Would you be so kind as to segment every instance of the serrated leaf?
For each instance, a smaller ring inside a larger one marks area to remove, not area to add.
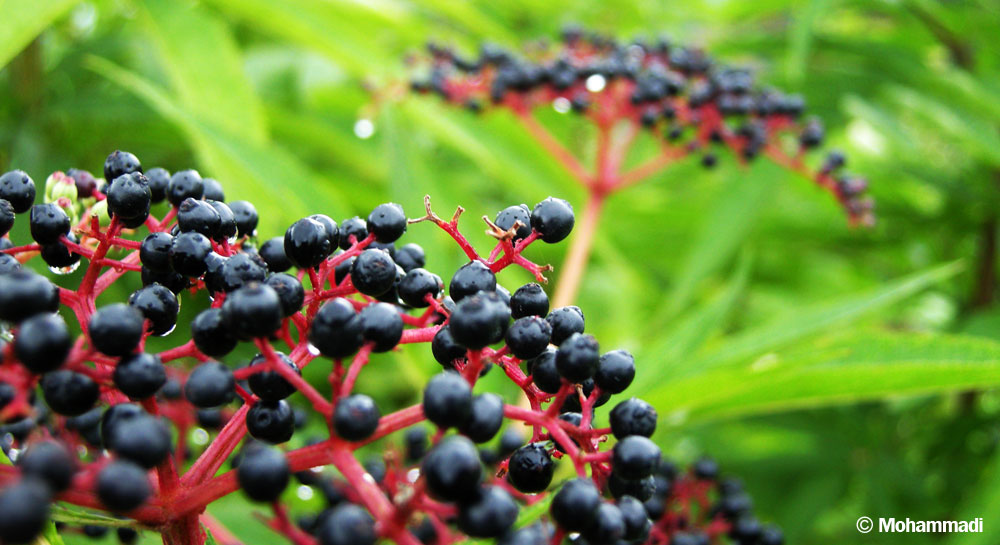
[[[810,343],[787,351],[771,353],[736,367],[727,367],[677,381],[645,397],[664,414],[674,414],[678,421],[744,417],[749,415],[823,406],[845,404],[900,395],[937,394],[996,385],[1000,379],[1000,343],[991,340],[957,335],[929,334],[863,333],[846,336],[830,344]]]
[[[346,215],[335,185],[313,174],[292,155],[276,145],[257,146],[234,135],[228,134],[193,116],[175,103],[166,92],[147,80],[103,58],[91,57],[86,61],[89,68],[134,94],[163,116],[183,129],[193,141],[193,148],[209,172],[224,183],[228,180],[240,181],[233,188],[236,197],[251,198],[261,210],[261,231],[275,233],[283,231],[292,219],[318,210],[335,217],[342,217]]]

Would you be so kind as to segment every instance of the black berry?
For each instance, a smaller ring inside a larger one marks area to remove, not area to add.
[[[194,170],[184,170],[174,173],[171,177],[167,189],[167,200],[174,206],[179,206],[186,198],[201,199],[204,195],[204,183],[202,178],[198,172]]]
[[[309,332],[309,342],[319,350],[324,355],[331,358],[342,358],[350,355],[357,351],[363,343],[363,327],[360,317],[349,300],[341,298],[336,298],[325,303],[316,314]]]
[[[476,443],[484,443],[492,439],[499,430],[503,423],[503,401],[501,397],[492,393],[483,393],[473,397],[471,403],[470,414],[467,420],[458,426],[459,431],[464,435]]]
[[[14,352],[22,364],[31,371],[35,373],[43,373],[57,369],[62,365],[69,353],[72,343],[69,331],[63,318],[56,314],[40,314],[24,320],[21,324],[13,344]]]
[[[275,291],[268,285],[256,282],[252,282],[228,294],[222,306],[222,317],[233,336],[245,340],[261,337],[267,337],[280,327],[283,317],[280,299]]]
[[[381,414],[373,399],[363,394],[355,394],[340,398],[336,405],[333,418],[334,427],[338,436],[349,441],[361,441],[371,436],[376,430]]]
[[[646,437],[651,437],[656,428],[657,418],[657,411],[649,403],[634,397],[617,404],[609,414],[609,418],[612,432],[617,439],[622,439],[631,435],[638,435]]]
[[[294,433],[294,415],[291,407],[285,400],[273,401],[267,401],[261,400],[254,404],[247,413],[246,424],[248,432],[256,439],[276,444],[288,441]]]
[[[376,206],[368,216],[366,226],[368,232],[374,234],[377,241],[390,243],[400,238],[407,228],[407,219],[401,206],[395,203],[386,203]]]
[[[58,242],[60,237],[70,232],[70,218],[60,206],[54,203],[46,203],[32,206],[30,213],[30,231],[32,239],[42,245],[52,244]]]
[[[117,512],[127,512],[140,506],[148,499],[152,492],[146,472],[139,466],[131,462],[123,460],[116,460],[107,465],[99,472],[97,480],[97,494],[102,504],[112,511]]]
[[[455,427],[461,425],[471,416],[472,406],[472,397],[471,388],[466,380],[458,374],[449,372],[442,372],[431,378],[424,390],[422,406],[425,417],[441,428]]]
[[[233,397],[235,381],[232,371],[220,362],[210,361],[201,364],[194,369],[188,377],[184,387],[184,393],[189,402],[200,408],[212,408],[226,403]]]
[[[15,213],[20,213],[27,212],[31,207],[34,201],[36,194],[35,184],[31,178],[24,172],[20,170],[12,170],[0,176],[0,198],[9,202]]]
[[[123,357],[116,366],[112,377],[116,387],[131,399],[145,399],[155,394],[167,381],[166,370],[158,355],[145,353],[138,353]]]
[[[449,294],[457,304],[465,298],[481,291],[491,292],[496,290],[497,286],[496,276],[482,261],[472,261],[459,268],[452,277],[449,286]]]
[[[584,316],[579,307],[573,306],[565,306],[553,310],[545,317],[552,327],[552,337],[551,342],[556,345],[560,345],[574,333],[583,333],[585,323]]]
[[[587,478],[577,478],[565,483],[562,487],[554,496],[550,505],[550,512],[556,523],[566,531],[575,532],[583,531],[592,520],[601,502],[601,497],[593,482]]]
[[[243,490],[251,500],[259,502],[272,502],[276,500],[287,486],[290,479],[290,472],[286,456],[279,450],[272,447],[259,447],[246,451],[237,469],[237,480]]]
[[[478,489],[483,473],[477,450],[470,440],[462,436],[448,436],[430,450],[424,458],[421,468],[428,490],[433,497],[442,501],[456,501],[474,497]]]
[[[532,443],[517,449],[510,457],[508,464],[508,480],[513,487],[523,493],[536,493],[544,491],[552,481],[555,466],[552,459],[543,443]]]
[[[179,307],[178,299],[171,290],[161,284],[151,284],[133,292],[129,299],[128,304],[139,311],[145,319],[149,320],[152,333],[159,336],[165,335],[172,331],[176,324]]]
[[[540,234],[540,238],[547,243],[554,243],[559,242],[566,238],[572,230],[574,225],[574,214],[572,206],[565,200],[553,197],[549,197],[535,205],[531,213],[531,227]]]

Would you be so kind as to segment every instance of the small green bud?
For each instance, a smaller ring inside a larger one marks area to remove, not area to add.
[[[55,202],[62,198],[68,199],[69,203],[76,203],[78,196],[78,191],[74,179],[57,170],[46,179],[45,187],[44,202],[49,203]]]
[[[90,215],[95,215],[98,217],[100,225],[103,227],[109,225],[111,220],[108,210],[106,199],[96,202],[91,208],[89,212]]]

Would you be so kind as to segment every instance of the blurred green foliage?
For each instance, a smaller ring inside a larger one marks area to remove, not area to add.
[[[812,184],[763,161],[743,170],[730,159],[711,173],[688,161],[610,200],[578,303],[588,314],[588,327],[606,346],[633,349],[640,365],[637,391],[661,408],[660,441],[681,461],[709,452],[746,481],[762,518],[782,524],[791,543],[874,542],[887,537],[858,537],[853,523],[859,515],[941,519],[986,516],[986,534],[951,538],[954,543],[996,543],[1000,532],[995,516],[1000,506],[1000,396],[991,388],[1000,381],[1000,309],[995,304],[1000,163],[1000,6],[985,0],[762,0],[569,2],[409,0],[96,0],[0,0],[0,169],[23,168],[40,181],[53,170],[77,167],[98,171],[106,154],[117,148],[134,151],[146,165],[176,170],[193,165],[224,183],[229,197],[251,199],[262,213],[261,236],[274,236],[307,211],[346,219],[388,199],[399,202],[415,217],[427,193],[441,212],[462,204],[470,210],[466,229],[475,243],[489,245],[474,217],[553,194],[581,203],[583,193],[505,112],[476,116],[423,97],[391,97],[376,103],[369,89],[386,89],[406,80],[405,57],[431,38],[472,52],[482,40],[513,46],[540,37],[551,39],[570,21],[624,37],[662,35],[706,47],[723,60],[751,65],[765,82],[805,94],[812,111],[828,122],[831,144],[848,152],[850,169],[870,177],[880,223],[872,230],[850,230],[835,203]],[[389,407],[416,401],[419,382],[438,368],[427,353],[411,348],[375,359],[359,384]],[[452,271],[464,258],[443,234],[426,224],[412,226],[408,238],[426,247],[431,270]],[[261,524],[247,523],[242,500],[232,497],[212,509],[252,544],[274,540]],[[590,139],[577,120],[544,111],[542,121],[584,155]],[[558,264],[566,248],[561,245],[531,248],[533,260]],[[361,116],[374,120],[373,138],[357,139],[352,127]],[[500,280],[513,288],[530,279],[521,271],[510,271]],[[948,537],[908,535],[906,543],[948,542]],[[192,316],[206,301],[185,301],[183,314]],[[134,285],[123,286],[108,297],[122,298]]]

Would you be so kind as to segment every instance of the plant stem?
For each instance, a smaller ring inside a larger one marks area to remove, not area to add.
[[[594,237],[606,197],[603,193],[591,193],[585,205],[580,222],[576,226],[569,251],[562,266],[556,291],[553,300],[553,307],[566,306],[574,301],[580,286],[589,259]]]

